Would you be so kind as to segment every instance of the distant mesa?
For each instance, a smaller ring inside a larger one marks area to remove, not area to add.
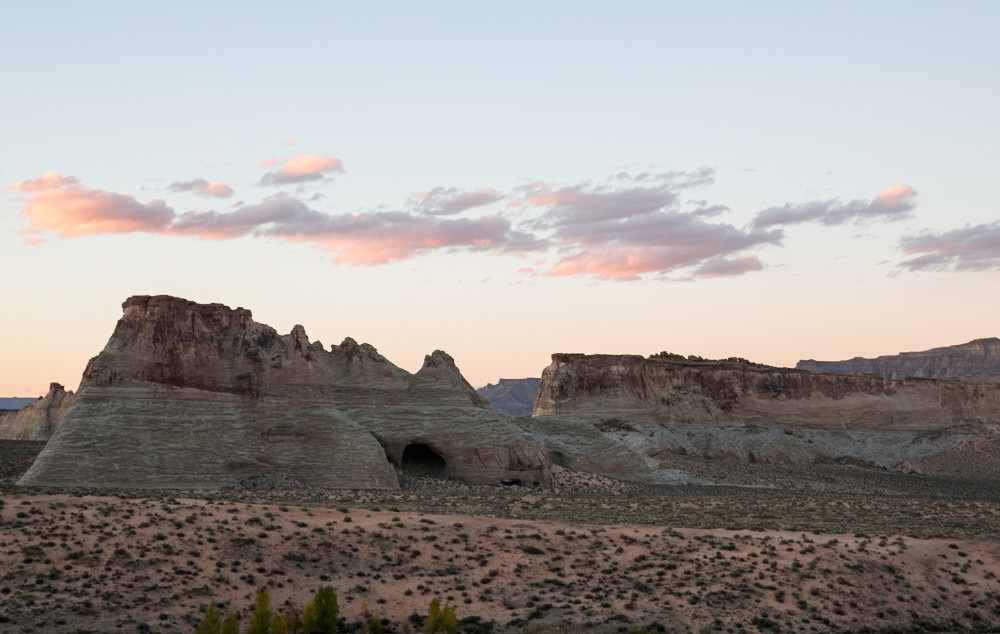
[[[857,357],[843,361],[826,361],[804,360],[798,362],[795,368],[818,372],[854,373],[859,374],[874,374],[891,379],[899,379],[911,377],[969,381],[974,382],[1000,382],[1000,338],[983,338],[959,345],[936,348],[919,352],[908,352],[874,358]]]
[[[25,406],[38,400],[38,397],[0,397],[0,411],[7,411],[9,412],[18,410]]]
[[[531,416],[540,378],[525,378],[523,379],[501,379],[495,384],[489,384],[476,390],[478,394],[488,401],[492,407],[499,412],[508,416]]]

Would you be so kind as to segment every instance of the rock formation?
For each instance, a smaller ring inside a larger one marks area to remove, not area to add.
[[[821,459],[850,459],[885,467],[949,451],[1000,422],[1000,385],[924,379],[891,380],[872,375],[815,374],[802,370],[768,367],[743,360],[707,361],[663,353],[649,357],[602,355],[556,354],[542,376],[532,416],[582,420],[619,439],[640,454],[655,457],[673,453],[753,462],[757,461],[806,463]],[[1000,462],[991,467],[994,476],[1000,475]]]
[[[501,413],[510,416],[531,416],[540,378],[525,378],[523,379],[499,379],[498,384],[490,384],[477,389],[478,394],[488,401],[492,407]]]
[[[1000,480],[1000,384],[918,378],[892,379],[869,374],[834,374],[765,366],[734,357],[720,362],[663,353],[654,356],[555,354],[539,381],[531,418],[500,415],[464,378],[450,355],[438,350],[429,355],[414,375],[392,364],[372,346],[349,338],[329,348],[310,340],[301,325],[285,336],[254,320],[248,310],[161,296],[136,296],[123,303],[123,314],[104,350],[88,363],[75,398],[56,384],[47,396],[15,415],[29,438],[52,437],[18,484],[173,488],[258,487],[279,485],[336,488],[398,488],[398,473],[450,478],[477,485],[511,480],[527,484],[550,482],[552,465],[647,483],[706,483],[692,476],[691,460],[806,464],[819,461],[843,461],[936,475]],[[514,392],[514,382],[498,384]]]
[[[72,391],[67,392],[60,383],[51,383],[50,388],[46,395],[28,404],[0,420],[0,440],[18,440],[47,441],[58,427],[66,411],[75,399]]]
[[[426,358],[422,370],[412,375],[392,364],[373,347],[348,339],[328,350],[319,342],[310,342],[301,325],[285,336],[252,319],[251,311],[163,296],[136,296],[123,303],[123,315],[104,350],[87,364],[77,396],[44,450],[19,483],[27,485],[92,485],[130,487],[210,488],[279,479],[306,485],[339,488],[395,488],[399,484],[391,462],[405,471],[438,475],[477,483],[516,478],[531,482],[549,482],[548,456],[542,444],[490,408],[463,378],[449,355],[437,350]]]
[[[911,377],[931,378],[980,382],[1000,382],[1000,338],[977,339],[966,344],[937,348],[919,352],[909,352],[870,359],[858,357],[844,361],[826,361],[804,360],[798,362],[795,368],[817,372],[873,374],[892,379],[901,379]]]

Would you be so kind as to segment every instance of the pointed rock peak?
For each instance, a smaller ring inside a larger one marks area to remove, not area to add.
[[[51,394],[65,393],[66,391],[63,385],[57,382],[51,382],[48,393]]]
[[[425,355],[423,366],[423,368],[434,367],[439,367],[443,366],[455,371],[455,372],[459,372],[454,360],[447,352],[440,350],[436,350],[429,355]]]
[[[296,324],[292,329],[290,335],[294,344],[294,348],[297,349],[307,348],[310,343],[304,327],[302,325]]]
[[[332,348],[332,352],[339,352],[351,358],[367,359],[382,363],[388,363],[387,359],[377,351],[375,347],[367,343],[358,344],[357,341],[350,337],[346,337],[342,343],[337,347]]]
[[[425,356],[423,366],[414,376],[415,386],[423,386],[419,389],[445,389],[453,393],[462,395],[470,401],[474,406],[486,409],[492,409],[488,402],[476,392],[463,376],[451,356],[442,350],[436,350],[432,353]]]

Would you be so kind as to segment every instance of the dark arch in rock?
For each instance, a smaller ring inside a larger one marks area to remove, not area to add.
[[[444,457],[426,444],[418,443],[406,445],[401,460],[401,467],[404,473],[414,476],[428,476],[438,478],[447,478],[447,463]]]
[[[561,467],[567,468],[567,462],[565,457],[563,453],[558,451],[550,451],[550,458],[552,463]]]

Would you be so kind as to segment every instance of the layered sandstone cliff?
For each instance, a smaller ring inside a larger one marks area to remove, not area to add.
[[[830,374],[764,366],[739,359],[708,361],[663,353],[649,357],[608,355],[557,354],[543,373],[532,416],[582,420],[622,440],[640,454],[654,457],[672,453],[749,461],[810,462],[821,459],[851,459],[886,467],[948,451],[968,441],[984,429],[1000,423],[1000,385],[917,379],[892,380],[872,375]]]
[[[72,391],[66,391],[60,383],[51,383],[49,391],[41,398],[24,406],[18,410],[0,420],[0,440],[16,440],[47,441],[59,425],[66,411],[75,399]]]
[[[817,372],[873,374],[892,379],[900,379],[910,377],[932,378],[978,382],[1000,382],[1000,339],[989,338],[976,340],[963,344],[916,352],[909,352],[872,358],[855,358],[843,361],[826,361],[804,360],[798,362],[795,368]]]
[[[123,303],[123,315],[104,350],[87,365],[77,396],[44,450],[19,483],[29,485],[90,485],[144,487],[224,487],[273,474],[306,485],[342,488],[394,488],[399,485],[393,466],[473,482],[494,482],[513,477],[533,482],[547,482],[549,461],[543,445],[491,409],[464,379],[450,356],[438,350],[427,357],[423,369],[412,375],[391,363],[373,347],[348,338],[329,349],[309,339],[301,325],[285,336],[254,320],[249,310],[162,296],[136,296]]]

